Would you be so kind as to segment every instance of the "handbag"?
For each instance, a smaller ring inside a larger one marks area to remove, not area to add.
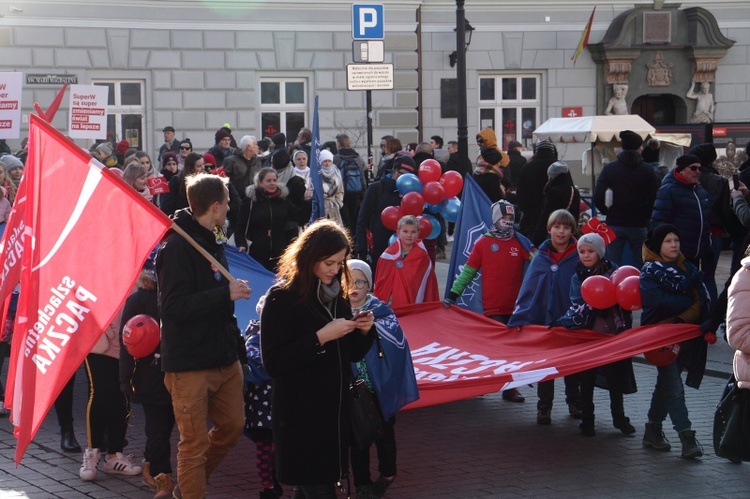
[[[384,430],[382,419],[378,406],[372,394],[365,383],[363,379],[357,379],[352,382],[350,386],[350,438],[352,446],[359,449],[367,449],[379,438],[383,436]]]
[[[714,428],[713,439],[715,454],[736,463],[743,461],[750,461],[750,390],[740,389],[737,385],[735,378],[731,376],[726,386],[721,400],[717,406],[714,417]]]

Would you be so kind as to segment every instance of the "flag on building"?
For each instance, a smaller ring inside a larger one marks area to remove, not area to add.
[[[575,52],[571,60],[575,63],[582,52],[588,45],[590,33],[595,13],[596,5],[591,14],[588,22],[583,32]]]
[[[21,223],[20,254],[20,292],[12,342],[6,401],[10,399],[11,417],[17,439],[15,461],[17,466],[59,393],[113,319],[129,294],[148,255],[172,224],[164,214],[83,150],[37,116],[31,114],[29,126],[29,152],[23,179],[26,196]]]
[[[321,168],[319,160],[320,146],[318,106],[318,97],[316,94],[314,102],[312,137],[311,151],[309,161],[310,175],[313,186],[312,210],[311,221],[325,217],[325,202],[323,190]]]

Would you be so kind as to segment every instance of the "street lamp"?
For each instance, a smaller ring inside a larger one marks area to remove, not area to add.
[[[467,51],[470,44],[471,43],[472,33],[474,29],[470,24],[468,20],[464,19],[464,29],[466,36],[465,46],[464,53]],[[458,55],[457,51],[453,51],[449,56],[449,61],[451,69],[456,66]],[[454,31],[457,32],[457,28],[454,28]]]
[[[464,4],[464,0],[456,0],[456,43],[457,51],[450,55],[451,68],[456,64],[457,108],[457,126],[458,160],[465,171],[471,171],[471,163],[468,156],[468,134],[467,111],[467,98],[466,93],[467,89],[466,76],[466,53],[471,39],[471,35],[474,29],[465,18]],[[468,42],[465,35],[468,30]]]

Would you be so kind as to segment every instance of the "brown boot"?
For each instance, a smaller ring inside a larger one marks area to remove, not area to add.
[[[158,499],[171,498],[174,488],[171,475],[163,473],[159,473],[154,479],[156,484],[156,493],[153,499]]]
[[[151,474],[150,469],[150,462],[144,459],[141,464],[142,470],[142,483],[148,487],[152,491],[156,491],[156,483],[154,478]]]

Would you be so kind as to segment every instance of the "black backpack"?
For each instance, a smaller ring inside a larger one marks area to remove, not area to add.
[[[355,194],[360,194],[364,192],[365,186],[363,176],[358,164],[355,161],[342,158],[339,167],[341,173],[345,191],[346,193]]]

